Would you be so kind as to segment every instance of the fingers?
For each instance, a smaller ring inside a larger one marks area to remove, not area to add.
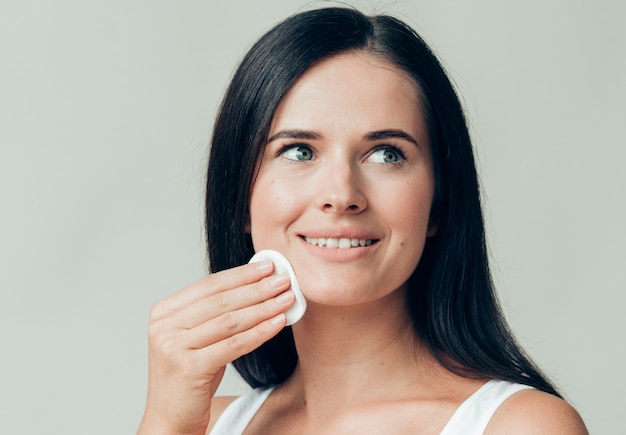
[[[207,348],[211,350],[211,358],[203,363],[206,370],[210,367],[216,369],[242,355],[241,350],[251,351],[278,333],[285,324],[284,312],[295,303],[295,295],[289,290],[290,280],[288,273],[266,276],[273,271],[271,261],[268,266],[260,263],[260,267],[256,267],[257,263],[214,274],[187,287],[173,296],[157,304],[151,314],[149,333],[150,342],[156,359],[162,359],[168,366],[192,368],[195,364],[188,364],[183,361],[188,353]],[[192,358],[197,361],[205,359],[198,354]]]
[[[254,283],[265,277],[269,276],[273,270],[273,263],[269,260],[256,263],[248,264],[211,274],[204,278],[188,286],[166,299],[158,303],[152,308],[151,315],[151,319],[157,319],[168,315],[173,312],[181,309],[203,298],[231,289]]]
[[[254,327],[231,336],[212,345],[212,346],[197,350],[206,359],[219,357],[221,359],[215,361],[215,363],[224,365],[242,356],[251,352],[276,335],[286,324],[286,318],[283,312],[276,316],[262,322]]]
[[[192,349],[200,349],[221,341],[230,340],[230,346],[237,349],[241,346],[245,346],[247,339],[265,336],[264,333],[268,326],[273,330],[273,325],[284,323],[284,312],[294,303],[295,297],[292,291],[286,291],[266,301],[234,311],[228,311],[199,325],[192,329],[187,330],[182,337],[183,345]],[[250,335],[246,334],[249,330],[253,330],[257,326],[261,326],[260,329]],[[271,325],[260,325],[269,320]],[[254,346],[251,350],[259,346],[262,342],[252,346]]]
[[[286,324],[285,311],[294,303],[295,297],[291,291],[287,291],[267,301],[232,312],[225,313],[194,328],[185,330],[178,329],[166,318],[151,323],[149,330],[151,362],[160,367],[159,373],[176,373],[184,379],[198,378],[209,383],[224,365],[255,349],[278,333]]]
[[[231,314],[238,310],[267,301],[284,292],[290,287],[290,279],[288,274],[282,272],[282,274],[271,276],[251,284],[217,293],[211,295],[196,301],[192,304],[181,309],[176,315],[180,320],[177,320],[181,328],[193,328],[205,322],[210,319]],[[276,311],[271,314],[277,314]],[[260,321],[265,319],[257,319]]]

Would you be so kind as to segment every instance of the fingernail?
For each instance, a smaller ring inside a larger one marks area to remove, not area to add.
[[[275,325],[282,324],[284,323],[286,318],[284,313],[281,313],[270,320],[271,323]]]
[[[275,299],[278,303],[283,304],[290,302],[294,297],[294,295],[292,291],[287,291],[278,295]]]
[[[285,285],[289,280],[289,276],[286,274],[277,274],[279,275],[272,276],[270,279],[270,283],[273,287],[278,288],[279,288]]]
[[[270,271],[272,267],[272,263],[271,260],[264,260],[256,263],[255,262],[257,270],[262,273],[265,273]]]

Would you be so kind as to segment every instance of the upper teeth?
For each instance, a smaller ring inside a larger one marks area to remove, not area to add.
[[[372,240],[365,239],[335,238],[318,238],[304,237],[305,241],[310,244],[322,247],[331,248],[340,248],[344,249],[354,247],[361,247],[368,246],[372,244]]]

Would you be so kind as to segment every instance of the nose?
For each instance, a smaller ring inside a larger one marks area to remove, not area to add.
[[[318,186],[317,202],[321,210],[326,213],[345,214],[356,214],[360,213],[367,208],[367,203],[366,196],[363,190],[363,182],[357,170],[352,167],[348,162],[328,164],[325,171],[322,171]]]

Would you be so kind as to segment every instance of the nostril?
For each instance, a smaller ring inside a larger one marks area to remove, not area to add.
[[[337,207],[337,205],[330,203],[325,203],[323,206],[323,210],[335,212],[347,212],[354,213],[359,212],[363,209],[360,205],[356,204],[352,204],[348,205],[344,208],[340,207]]]
[[[351,204],[346,207],[345,210],[355,211],[360,209],[360,207],[359,206],[355,204]],[[335,205],[329,203],[325,203],[323,207],[326,209],[334,209],[336,208]]]

